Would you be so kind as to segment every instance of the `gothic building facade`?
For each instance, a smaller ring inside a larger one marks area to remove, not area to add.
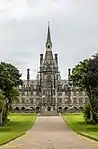
[[[64,110],[64,111],[68,110],[70,111],[74,109],[75,110],[81,110],[84,104],[88,98],[85,93],[85,92],[78,89],[79,88],[74,88],[71,86],[70,85],[70,68],[68,71],[68,80],[65,80],[61,79],[61,78],[58,65],[58,54],[54,54],[53,56],[52,48],[52,44],[50,31],[50,27],[48,24],[48,28],[47,37],[45,48],[46,48],[45,54],[40,54],[40,64],[39,71],[35,80],[31,80],[30,77],[30,73],[28,68],[27,71],[27,80],[24,80],[24,85],[19,87],[20,92],[20,96],[18,101],[13,103],[12,108],[13,110],[22,111],[26,111],[43,110],[47,111],[60,110]]]

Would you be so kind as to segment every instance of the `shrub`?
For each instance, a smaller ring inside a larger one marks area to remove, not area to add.
[[[83,107],[83,112],[86,125],[87,124],[91,123],[90,122],[90,107],[88,103],[86,103]]]
[[[91,108],[89,104],[90,103],[86,103],[83,107],[83,112],[86,125],[87,124],[94,124],[98,123],[98,115],[95,111],[97,110],[94,109],[92,110],[92,114],[93,118],[91,120]]]

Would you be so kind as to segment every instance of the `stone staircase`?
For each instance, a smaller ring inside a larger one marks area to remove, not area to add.
[[[60,114],[56,111],[41,111],[39,114],[39,116],[59,116]]]

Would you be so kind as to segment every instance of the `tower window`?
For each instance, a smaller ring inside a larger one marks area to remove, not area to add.
[[[49,44],[48,47],[49,48],[50,48]]]

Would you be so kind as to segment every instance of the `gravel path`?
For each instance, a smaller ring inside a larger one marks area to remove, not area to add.
[[[26,134],[21,137],[16,139],[5,145],[0,147],[0,149],[98,149],[98,143],[89,139],[83,137],[79,135],[78,135],[74,132],[66,125],[61,116],[59,116],[43,117],[39,116],[37,119],[35,124],[31,130],[26,133],[28,134]]]

